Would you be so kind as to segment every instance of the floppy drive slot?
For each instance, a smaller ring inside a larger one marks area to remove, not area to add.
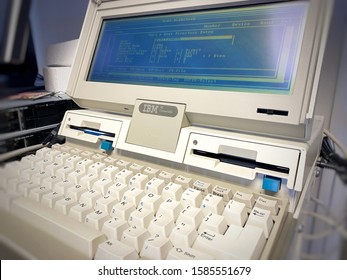
[[[193,154],[196,155],[204,157],[216,159],[221,162],[240,166],[253,169],[258,168],[266,169],[269,170],[286,174],[289,174],[289,168],[274,165],[258,162],[256,160],[245,158],[235,156],[221,153],[221,154],[212,153],[199,150],[193,150]]]
[[[102,131],[98,129],[95,129],[87,127],[80,127],[72,125],[70,125],[70,129],[72,129],[80,131],[84,133],[96,136],[101,136],[114,138],[115,137],[115,133],[105,132],[107,131]]]
[[[263,176],[265,175],[274,176],[285,180],[288,189],[294,189],[300,155],[300,150],[263,141],[253,138],[248,139],[230,138],[213,134],[209,135],[197,133],[191,133],[187,147],[184,160],[185,164],[248,180],[255,180],[257,174]]]
[[[109,118],[104,115],[98,116],[94,113],[95,116],[91,115],[92,113],[85,112],[82,110],[77,110],[75,111],[69,111],[65,114],[60,130],[60,134],[67,137],[81,141],[92,143],[98,143],[103,142],[108,143],[109,148],[111,145],[114,147],[120,131],[123,122],[116,119]]]

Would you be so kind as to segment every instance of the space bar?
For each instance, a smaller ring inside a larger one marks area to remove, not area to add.
[[[95,230],[60,213],[55,211],[32,200],[27,198],[18,198],[13,201],[11,207],[11,212],[19,218],[29,222],[34,227],[45,233],[52,238],[57,240],[74,250],[87,259],[93,259],[97,248],[98,244],[106,240],[105,235],[101,232]],[[28,237],[28,242],[30,242],[30,237]]]

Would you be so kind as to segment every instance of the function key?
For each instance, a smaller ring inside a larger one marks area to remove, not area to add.
[[[260,208],[265,209],[270,211],[272,215],[277,215],[278,213],[279,208],[279,204],[277,200],[273,199],[269,199],[261,196],[259,196],[256,202],[255,206]]]
[[[152,178],[157,177],[158,173],[159,175],[159,170],[154,168],[148,167],[146,167],[143,172],[144,174],[148,175],[148,177],[152,179]]]
[[[192,187],[193,186],[193,182],[192,178],[185,177],[181,175],[178,175],[175,180],[174,182],[178,184],[182,185],[182,186],[185,190]]]
[[[254,195],[250,193],[246,193],[239,191],[238,191],[234,194],[233,199],[234,200],[245,204],[247,208],[252,208],[254,206],[255,200]]]
[[[232,198],[232,193],[231,189],[217,185],[213,188],[212,193],[213,195],[219,196],[223,198],[223,201],[227,202],[231,200]]]
[[[85,158],[89,158],[90,159],[93,154],[92,152],[88,151],[84,151],[79,155]]]
[[[118,160],[116,164],[116,166],[118,166],[120,168],[127,169],[131,164],[132,163],[122,160]]]
[[[212,185],[209,183],[198,180],[196,180],[193,185],[193,188],[196,190],[201,191],[204,195],[208,195],[207,194],[212,192]]]
[[[158,178],[164,180],[165,183],[167,184],[173,181],[174,179],[175,174],[164,171],[163,171],[159,173]]]

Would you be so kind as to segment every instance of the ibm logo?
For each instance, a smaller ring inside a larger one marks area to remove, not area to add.
[[[150,103],[141,103],[139,107],[139,110],[141,113],[155,115],[169,117],[176,117],[177,113],[178,115],[178,110],[176,106],[168,105],[161,105]]]

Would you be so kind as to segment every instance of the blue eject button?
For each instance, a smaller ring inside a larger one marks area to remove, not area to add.
[[[262,189],[273,192],[278,192],[280,190],[281,184],[281,179],[276,177],[265,175],[263,179]]]
[[[110,151],[113,150],[112,143],[112,142],[107,140],[103,140],[102,139],[100,148],[106,151]]]

